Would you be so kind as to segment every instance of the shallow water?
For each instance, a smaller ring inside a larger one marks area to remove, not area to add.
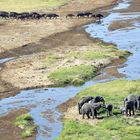
[[[51,140],[57,137],[61,131],[63,126],[62,122],[60,121],[60,117],[61,115],[57,109],[56,110],[57,106],[63,103],[69,99],[73,97],[79,92],[85,88],[91,85],[93,85],[97,83],[105,82],[117,79],[117,78],[110,75],[106,75],[108,74],[103,70],[101,75],[97,77],[90,81],[86,82],[83,86],[79,87],[69,86],[70,87],[60,88],[37,89],[29,90],[25,90],[21,91],[18,95],[0,100],[0,116],[5,115],[11,111],[17,109],[25,108],[29,109],[29,113],[32,114],[34,121],[37,126],[37,129],[38,133],[36,137],[37,140]],[[138,59],[140,52],[139,54],[140,48],[140,40],[134,35],[140,36],[140,25],[137,21],[133,23],[131,28],[115,30],[116,31],[109,31],[108,28],[110,24],[114,21],[123,19],[125,18],[126,20],[139,17],[140,13],[117,13],[117,10],[126,8],[130,5],[129,1],[125,0],[119,4],[114,8],[109,10],[110,11],[110,15],[105,18],[101,24],[91,24],[87,26],[86,27],[86,31],[91,34],[92,38],[93,37],[99,38],[107,42],[111,42],[117,44],[118,48],[131,51],[133,55],[129,57],[125,67],[118,69],[121,73],[125,74],[127,79],[138,79],[140,74],[140,59]],[[0,63],[5,62],[6,58],[5,60],[0,60]]]
[[[104,19],[101,23],[102,24],[91,24],[87,26],[86,25],[86,30],[92,37],[101,39],[102,40],[106,42],[113,43],[117,45],[119,49],[123,50],[127,50],[133,53],[133,55],[129,57],[127,62],[125,64],[127,65],[124,67],[119,69],[119,72],[126,75],[126,77],[124,78],[131,80],[136,80],[140,78],[140,38],[140,24],[137,20],[137,18],[140,18],[140,12],[134,12],[124,13],[126,12],[121,13],[117,13],[114,7],[114,11],[110,13],[110,15],[105,18]],[[109,31],[108,28],[111,23],[115,21],[119,21],[123,19],[129,22],[130,19],[134,21],[131,24],[131,26],[124,28],[112,31]],[[126,0],[125,0],[125,3],[130,2]],[[126,8],[128,6],[126,3]],[[118,7],[117,10],[119,9]]]

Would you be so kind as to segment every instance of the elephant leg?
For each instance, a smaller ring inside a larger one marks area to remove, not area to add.
[[[109,113],[107,109],[107,116],[109,116]]]
[[[131,109],[129,109],[129,114],[131,117]]]
[[[97,110],[95,108],[94,113],[95,118],[97,118]]]
[[[95,115],[94,113],[94,109],[91,109],[93,120]]]
[[[90,119],[90,116],[88,112],[87,114],[86,114],[88,119]]]
[[[85,115],[83,112],[82,119],[84,119],[84,115]]]
[[[128,109],[126,107],[126,113],[125,111],[127,117],[128,115]]]
[[[133,107],[132,111],[133,115],[135,115],[135,111]]]

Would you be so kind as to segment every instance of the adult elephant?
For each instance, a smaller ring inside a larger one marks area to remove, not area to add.
[[[90,115],[92,115],[93,119],[96,118],[97,118],[97,110],[99,110],[102,106],[102,104],[100,103],[85,103],[82,107],[80,111],[83,116],[83,118],[82,116],[83,120],[85,117],[84,116],[87,115],[87,118],[90,118]]]
[[[97,96],[89,102],[94,103],[103,102],[104,105],[105,103],[105,101],[103,97],[101,96]]]
[[[126,102],[128,101],[132,101],[134,105],[134,109],[137,110],[140,104],[140,96],[132,94],[128,95],[124,100],[124,106],[126,106]]]
[[[135,114],[135,108],[134,110],[135,106],[135,103],[132,101],[126,101],[125,109],[126,111],[126,116],[129,116],[127,115],[131,116],[131,112],[134,116]]]
[[[95,98],[91,96],[86,96],[88,97],[84,97],[81,99],[80,100],[78,103],[78,108],[79,114],[81,114],[80,110],[82,106],[86,103],[87,103],[91,100]]]

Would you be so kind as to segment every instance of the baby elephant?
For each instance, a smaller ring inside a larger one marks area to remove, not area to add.
[[[107,116],[111,116],[112,115],[113,105],[111,104],[107,104],[106,107]]]
[[[83,116],[83,120],[85,115],[86,114],[89,119],[91,114],[94,120],[95,117],[96,119],[97,117],[97,110],[98,110],[102,107],[101,103],[85,103],[82,107],[80,111]]]
[[[123,107],[120,107],[121,114],[124,115],[126,114],[126,108],[122,106]]]

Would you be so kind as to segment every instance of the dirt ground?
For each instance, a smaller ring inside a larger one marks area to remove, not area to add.
[[[10,96],[15,95],[21,88],[25,88],[34,87],[34,88],[44,86],[44,82],[45,82],[45,86],[53,84],[48,82],[46,85],[46,80],[47,80],[43,73],[47,73],[51,69],[44,70],[44,66],[42,66],[42,60],[44,60],[48,54],[54,52],[61,51],[61,53],[66,50],[68,51],[75,48],[80,48],[80,47],[88,44],[95,43],[94,40],[92,40],[84,33],[82,28],[78,27],[85,24],[90,23],[94,19],[72,19],[66,20],[64,17],[66,13],[75,13],[78,11],[94,11],[94,9],[105,6],[107,6],[115,2],[117,0],[106,0],[102,1],[96,0],[83,0],[81,3],[81,0],[73,0],[72,2],[58,9],[54,10],[62,15],[60,19],[48,21],[49,20],[31,21],[7,21],[1,24],[0,25],[0,45],[1,43],[0,50],[0,58],[12,57],[16,57],[16,59],[12,61],[5,64],[0,72],[0,99]],[[11,140],[11,138],[15,140],[19,140],[21,139],[19,135],[20,131],[19,129],[13,126],[11,122],[14,120],[17,115],[22,113],[22,111],[18,111],[16,112],[10,113],[6,116],[0,118],[0,138],[3,140]],[[70,118],[73,114],[70,112],[74,109],[76,113],[76,107],[73,107],[68,110],[66,118]],[[30,140],[35,139],[35,137],[27,139]],[[75,119],[81,119],[81,115],[80,117]],[[66,102],[65,107],[68,106]],[[59,66],[65,65],[64,63]]]
[[[27,110],[23,109],[19,110],[17,110],[12,112],[5,116],[1,117],[0,118],[0,139],[3,140],[23,140],[23,139],[20,134],[21,133],[21,129],[13,125],[14,121],[15,121],[16,117],[22,114],[27,113]],[[25,140],[34,140],[35,138],[35,134],[34,136],[29,138],[25,138]]]

